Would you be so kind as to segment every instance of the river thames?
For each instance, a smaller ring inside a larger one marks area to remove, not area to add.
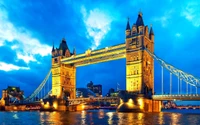
[[[170,113],[170,110],[166,110],[169,112],[151,113],[120,113],[110,110],[87,110],[89,111],[71,112],[41,112],[37,111],[17,112],[0,112],[0,124],[3,125],[50,125],[103,125],[157,125],[161,124],[168,125],[178,125],[176,124],[185,125],[199,125],[200,123],[200,110],[172,110],[176,113]]]

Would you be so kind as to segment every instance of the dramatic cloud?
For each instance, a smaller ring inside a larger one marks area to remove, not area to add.
[[[3,62],[0,62],[0,70],[7,71],[18,70],[22,69],[24,70],[28,70],[31,68],[27,67],[20,67],[12,64],[8,64]]]
[[[36,61],[38,60],[34,57],[37,55],[44,56],[49,55],[51,51],[51,47],[45,44],[41,44],[39,40],[36,38],[32,37],[32,36],[31,32],[26,29],[22,27],[18,27],[13,24],[13,23],[9,21],[8,16],[8,15],[5,9],[1,8],[0,11],[0,46],[4,46],[8,43],[12,43],[10,47],[17,53],[17,59],[21,59],[28,63],[31,61]]]
[[[86,8],[83,5],[81,8],[81,14],[82,12],[84,22],[87,30],[87,34],[89,38],[91,37],[93,39],[94,43],[93,42],[91,48],[94,49],[95,49],[100,45],[101,41],[108,32],[109,30],[110,32],[110,26],[112,21],[112,17],[111,17],[104,12],[103,10],[98,10],[100,9],[96,8],[87,12]]]
[[[190,2],[188,3],[187,3],[186,7],[184,7],[182,12],[181,15],[183,16],[189,21],[196,27],[199,27],[200,25],[200,9],[199,5],[200,7],[200,2]]]

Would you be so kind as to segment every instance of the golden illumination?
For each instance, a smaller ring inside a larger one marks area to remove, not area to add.
[[[81,113],[81,117],[82,121],[81,119],[81,124],[85,124],[86,122],[86,115],[85,111],[82,111]]]
[[[120,97],[120,105],[121,103],[122,105],[123,101]]]
[[[143,109],[144,104],[144,100],[140,98],[137,100],[141,110],[142,109]]]
[[[15,105],[13,109],[16,110],[17,110],[17,107]]]
[[[56,110],[58,107],[58,103],[57,102],[53,102],[53,106]]]
[[[85,108],[85,105],[83,103],[82,105],[82,110],[86,109]]]
[[[113,125],[113,119],[112,121],[113,117],[113,112],[108,112],[107,115],[109,117],[108,122],[109,125]]]
[[[89,49],[85,52],[86,56],[90,56],[91,54],[91,50]]]
[[[133,104],[133,99],[129,99],[128,102],[129,103]]]

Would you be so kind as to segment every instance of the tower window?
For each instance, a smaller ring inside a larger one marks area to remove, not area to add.
[[[54,60],[54,63],[57,63],[58,61],[58,59],[56,57]]]

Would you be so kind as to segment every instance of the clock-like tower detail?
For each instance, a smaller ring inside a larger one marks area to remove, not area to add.
[[[76,98],[76,94],[75,96],[76,90],[76,67],[70,64],[63,64],[61,61],[61,59],[68,57],[74,56],[76,53],[74,49],[73,53],[70,53],[70,51],[68,47],[65,39],[62,39],[61,43],[60,44],[59,48],[54,48],[54,44],[52,50],[52,95],[54,95],[58,98],[64,99],[62,98],[68,98],[72,99]]]
[[[152,27],[150,27],[150,31],[148,31],[148,26],[145,26],[143,21],[142,14],[143,13],[139,12],[136,22],[130,28],[129,19],[128,20],[125,33],[126,35],[126,40],[125,38],[126,44],[126,90],[129,92],[139,93],[147,95],[147,94],[152,93],[154,92],[153,88],[154,84],[154,61],[152,57],[150,56],[146,50],[147,48],[150,52],[154,53],[154,35]]]

